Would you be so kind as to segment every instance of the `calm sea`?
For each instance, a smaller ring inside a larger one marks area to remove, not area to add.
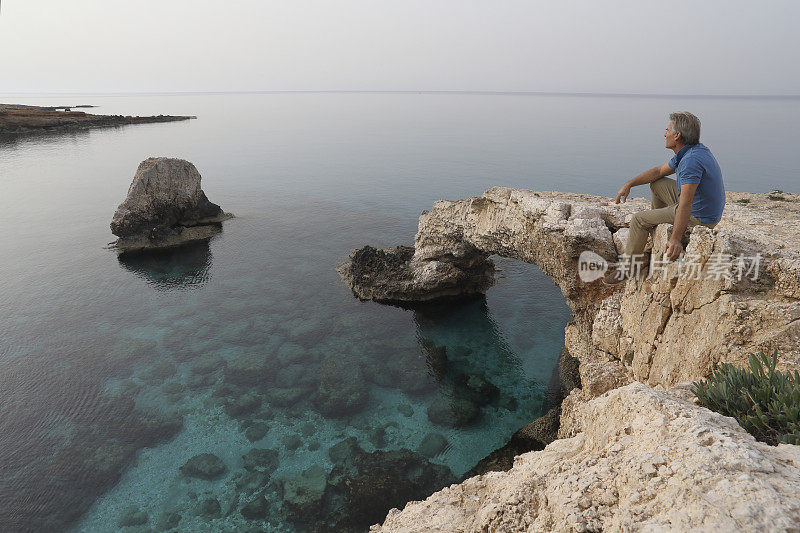
[[[107,129],[63,135],[0,140],[0,522],[9,530],[111,531],[130,523],[130,530],[235,530],[247,527],[280,531],[302,529],[296,508],[313,524],[350,512],[332,472],[351,459],[349,474],[369,485],[372,452],[411,451],[390,456],[423,472],[439,464],[458,477],[546,408],[546,395],[570,313],[558,289],[534,266],[499,258],[500,278],[484,299],[415,312],[354,299],[333,268],[353,247],[412,244],[419,214],[437,200],[478,195],[493,185],[613,195],[627,178],[669,159],[662,136],[670,110],[691,110],[703,119],[702,139],[720,161],[727,190],[764,192],[775,189],[799,192],[800,174],[796,154],[800,99],[440,94],[271,94],[3,96],[0,101],[36,105],[96,104],[98,114],[196,115],[198,120]],[[165,254],[121,259],[103,247],[113,239],[108,224],[140,161],[154,155],[190,159],[201,172],[207,197],[236,215],[211,242]],[[215,454],[217,471],[205,479],[187,474],[186,461],[200,454]],[[350,437],[364,452],[350,458],[330,449]],[[241,508],[262,494],[267,502],[254,518],[242,517]],[[444,375],[430,371],[431,353],[447,355]],[[447,411],[470,420],[456,428],[440,419]],[[243,357],[255,362],[250,380],[242,369]],[[302,502],[296,487],[309,491]]]

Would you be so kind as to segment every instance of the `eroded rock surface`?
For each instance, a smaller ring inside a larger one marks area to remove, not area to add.
[[[112,233],[120,238],[115,243],[116,249],[123,252],[176,246],[188,242],[207,239],[220,231],[222,221],[232,217],[217,205],[209,201],[201,187],[201,177],[194,164],[181,159],[159,157],[147,159],[139,165],[124,202],[118,206],[110,225]]]
[[[578,276],[578,258],[583,251],[591,251],[611,262],[616,261],[627,238],[628,225],[634,212],[650,207],[643,198],[616,205],[611,198],[556,192],[543,192],[495,187],[480,196],[462,200],[436,202],[432,210],[422,212],[413,250],[407,246],[393,258],[392,270],[382,270],[382,262],[369,262],[370,268],[362,268],[364,253],[355,252],[343,270],[358,271],[360,276],[343,276],[359,297],[385,301],[416,301],[438,296],[441,286],[449,296],[457,294],[466,268],[477,269],[492,254],[516,258],[539,266],[559,286],[573,312],[573,321],[566,327],[565,348],[582,363],[593,364],[580,372],[590,398],[636,379],[652,386],[665,386],[706,376],[721,362],[744,364],[749,353],[778,348],[781,354],[780,369],[797,367],[800,362],[800,234],[794,230],[800,225],[800,195],[729,193],[723,220],[712,230],[696,226],[685,241],[685,258],[696,266],[691,269],[674,262],[667,265],[661,254],[672,227],[665,224],[656,228],[650,265],[644,276],[619,285],[607,285],[600,279],[586,283]],[[491,283],[464,286],[468,294],[487,289]],[[741,256],[747,259],[744,265],[736,263]]]
[[[398,511],[392,511],[380,531],[567,530],[719,530],[723,529],[784,530],[800,524],[798,448],[783,445],[775,449],[754,441],[732,420],[691,404],[689,388],[673,386],[706,377],[722,362],[744,365],[749,354],[778,349],[780,370],[800,369],[800,232],[800,196],[786,193],[757,194],[728,192],[723,220],[713,229],[695,227],[684,239],[684,262],[666,262],[661,254],[673,227],[664,223],[653,232],[652,252],[641,276],[618,285],[607,285],[600,279],[584,283],[578,274],[580,253],[588,250],[613,263],[623,250],[632,214],[650,206],[643,198],[616,205],[611,198],[555,192],[544,192],[494,187],[478,198],[436,202],[432,210],[421,213],[413,254],[406,249],[407,263],[397,262],[395,269],[404,273],[397,284],[377,269],[365,270],[356,282],[343,276],[358,296],[377,300],[416,301],[422,286],[435,295],[438,284],[445,284],[450,295],[456,294],[463,264],[475,269],[493,253],[537,264],[559,286],[574,315],[565,330],[565,351],[578,360],[581,388],[573,389],[560,405],[557,439],[544,450],[518,456],[513,470],[476,476]],[[430,271],[453,274],[432,278]],[[659,391],[671,387],[672,398]]]
[[[408,503],[402,511],[393,508],[381,525],[373,525],[371,532],[464,531],[789,531],[800,522],[800,447],[791,445],[773,447],[756,441],[730,417],[726,417],[636,382],[610,392],[583,405],[577,413],[584,430],[572,438],[554,441],[543,450],[518,456],[509,472],[491,472],[438,491],[422,502]]]

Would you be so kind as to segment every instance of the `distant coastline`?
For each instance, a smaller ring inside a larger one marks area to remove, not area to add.
[[[795,100],[800,99],[800,94],[722,94],[702,93],[698,94],[682,93],[635,93],[572,91],[532,91],[498,90],[432,90],[428,89],[412,90],[346,89],[306,89],[288,90],[275,89],[271,90],[227,90],[146,92],[131,91],[96,93],[59,93],[41,92],[19,93],[2,93],[3,97],[16,96],[23,97],[40,96],[145,96],[215,95],[238,94],[418,94],[469,95],[544,96],[635,98],[687,98],[710,99],[734,99]],[[76,107],[94,107],[92,106],[72,106]]]
[[[98,115],[86,113],[82,111],[72,111],[73,108],[90,108],[95,106],[87,105],[46,107],[10,104],[0,104],[0,134],[21,135],[27,135],[41,133],[55,133],[68,132],[93,128],[107,127],[136,124],[181,121],[197,118],[193,116],[172,116],[168,115],[146,116]]]

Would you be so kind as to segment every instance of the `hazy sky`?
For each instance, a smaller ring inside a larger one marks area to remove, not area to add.
[[[510,1],[418,0],[233,0],[212,2],[199,0],[0,0],[0,92],[97,92],[267,90],[478,90],[721,94],[800,94],[799,38],[800,0],[698,0],[694,1],[602,0]]]

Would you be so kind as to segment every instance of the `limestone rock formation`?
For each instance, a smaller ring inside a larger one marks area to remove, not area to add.
[[[404,303],[419,302],[450,297],[461,297],[484,293],[492,285],[494,269],[492,262],[488,260],[486,255],[473,250],[463,250],[463,255],[451,254],[447,261],[427,261],[423,264],[418,264],[411,261],[414,255],[414,248],[406,246],[399,246],[387,249],[379,249],[367,246],[352,252],[347,262],[338,269],[341,276],[352,288],[356,296],[365,300],[369,299],[386,303]]]
[[[393,262],[394,275],[377,267],[359,270],[360,277],[342,276],[360,298],[410,302],[436,297],[441,286],[449,296],[477,291],[475,285],[459,285],[467,276],[464,268],[479,270],[490,255],[497,254],[536,264],[559,286],[574,315],[565,330],[565,351],[579,360],[580,385],[561,402],[556,441],[541,452],[522,454],[509,474],[490,473],[467,480],[401,512],[391,512],[381,530],[528,530],[733,529],[783,530],[799,522],[798,478],[797,447],[769,448],[747,436],[735,422],[654,391],[668,388],[686,400],[692,396],[685,386],[677,390],[672,386],[706,377],[723,362],[744,366],[750,353],[778,349],[780,370],[800,369],[800,232],[800,195],[728,193],[723,219],[713,230],[698,225],[684,239],[684,259],[670,263],[661,255],[673,227],[664,223],[654,230],[650,257],[640,276],[617,285],[606,285],[601,278],[583,282],[579,273],[581,252],[590,252],[612,264],[623,250],[632,214],[650,206],[643,198],[616,205],[611,198],[555,192],[543,192],[495,187],[476,198],[436,202],[432,210],[421,213],[414,248]],[[358,269],[356,253],[339,271]],[[654,457],[660,462],[645,463],[645,479],[639,474],[643,460]],[[503,468],[504,454],[486,458]],[[551,436],[557,424],[546,424]],[[495,466],[479,464],[478,472]]]
[[[585,393],[592,397],[636,379],[652,386],[665,386],[706,376],[721,362],[744,364],[749,354],[763,349],[780,348],[782,370],[800,365],[800,234],[793,230],[800,224],[800,195],[782,194],[779,199],[767,194],[729,193],[723,220],[712,230],[698,225],[685,240],[685,264],[664,262],[661,252],[672,228],[665,224],[656,228],[649,270],[639,277],[618,285],[605,285],[602,279],[584,283],[578,273],[580,253],[590,251],[612,263],[618,259],[633,212],[650,207],[643,198],[616,205],[611,198],[556,192],[544,192],[494,187],[478,198],[436,202],[432,210],[422,212],[413,250],[406,248],[393,261],[391,271],[381,270],[381,262],[371,262],[372,268],[362,268],[358,251],[340,271],[359,272],[357,277],[342,275],[359,297],[385,301],[418,301],[438,296],[441,286],[447,295],[457,295],[467,269],[478,269],[491,253],[535,263],[558,284],[574,314],[565,331],[565,348],[585,366],[581,372]],[[491,284],[463,286],[468,294],[487,289]],[[448,273],[434,278],[430,272]]]
[[[424,501],[408,503],[403,510],[391,510],[382,525],[372,525],[372,532],[487,531],[786,531],[795,529],[800,520],[800,447],[791,445],[773,447],[756,441],[730,417],[726,417],[636,382],[609,392],[583,405],[578,413],[584,430],[572,438],[555,441],[543,450],[518,456],[509,472],[490,472],[436,492]]]
[[[119,237],[115,244],[116,249],[122,252],[175,246],[188,242],[208,239],[220,230],[222,221],[232,217],[217,205],[209,201],[201,188],[201,177],[193,163],[180,159],[159,157],[146,159],[139,165],[124,202],[118,206],[110,225],[112,233]]]

